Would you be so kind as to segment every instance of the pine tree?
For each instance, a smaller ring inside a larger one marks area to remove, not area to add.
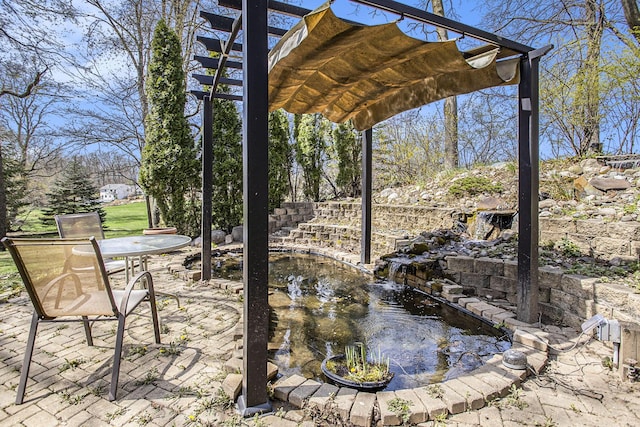
[[[212,223],[214,227],[230,232],[233,227],[241,224],[243,216],[243,174],[241,121],[236,107],[233,101],[220,99],[213,99],[213,192]]]
[[[362,146],[352,123],[349,121],[336,126],[333,131],[334,149],[336,153],[338,161],[338,174],[336,180],[336,184],[347,196],[352,197],[358,196],[361,192],[361,158]]]
[[[156,26],[152,43],[152,58],[150,62],[146,88],[151,111],[147,115],[145,143],[142,153],[142,163],[140,173],[140,184],[147,194],[155,199],[165,225],[175,226],[181,234],[197,235],[200,229],[198,221],[199,204],[197,197],[200,180],[200,174],[196,148],[184,111],[186,100],[185,75],[182,66],[181,48],[179,38],[161,19]]]
[[[269,113],[269,209],[272,210],[280,206],[285,199],[287,194],[291,192],[291,169],[293,161],[293,155],[292,148],[289,141],[290,139],[289,122],[286,115],[283,110],[277,110]]]
[[[42,215],[40,219],[43,224],[52,225],[55,223],[54,216],[58,214],[70,214],[75,213],[98,212],[103,223],[106,217],[106,213],[101,206],[99,199],[99,190],[91,180],[90,173],[75,157],[64,170],[61,178],[55,181],[51,192],[46,194],[48,201],[48,206],[42,211]]]
[[[313,201],[320,201],[320,186],[323,174],[323,166],[326,160],[327,140],[329,124],[325,118],[319,113],[314,114],[306,114],[302,116],[297,127],[296,148],[296,161],[302,167],[304,182],[304,192],[306,197]]]
[[[0,154],[0,182],[2,182],[2,186],[5,190],[6,200],[0,205],[5,207],[3,213],[5,217],[0,220],[5,221],[5,231],[12,231],[16,219],[21,209],[28,205],[27,198],[27,185],[23,166],[12,154],[10,148],[0,147],[0,151],[5,151]]]

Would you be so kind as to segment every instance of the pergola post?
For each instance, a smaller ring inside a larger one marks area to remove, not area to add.
[[[371,247],[372,225],[372,133],[372,129],[368,129],[362,132],[362,170],[361,183],[362,187],[361,202],[361,231],[362,235],[361,242],[361,264],[369,264],[371,261]]]
[[[243,214],[244,218],[243,239],[243,281],[244,287],[243,334],[243,373],[242,394],[238,401],[239,412],[245,417],[258,413],[269,412],[271,408],[267,393],[267,367],[268,321],[268,135],[268,73],[267,12],[268,0],[242,0],[243,56],[244,73],[243,80]]]
[[[519,105],[518,109],[519,143],[519,194],[518,265],[517,319],[524,322],[532,323],[537,322],[539,297],[538,276],[538,229],[539,157],[538,125],[539,95],[538,73],[539,57],[534,55],[524,55],[520,64],[521,80],[519,84]]]
[[[202,197],[201,220],[201,237],[202,241],[201,256],[201,280],[211,280],[211,239],[212,197],[212,193],[213,141],[213,111],[211,97],[206,95],[203,99],[202,138]]]

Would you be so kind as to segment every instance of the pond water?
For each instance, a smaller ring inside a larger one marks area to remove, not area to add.
[[[390,282],[380,282],[354,268],[324,257],[286,253],[272,253],[270,257],[269,269],[270,291],[270,324],[269,357],[278,366],[280,374],[289,375],[296,374],[324,381],[320,366],[324,358],[344,353],[345,346],[360,342],[365,344],[370,352],[381,353],[390,358],[390,367],[396,376],[385,390],[395,390],[422,386],[456,377],[481,365],[494,354],[502,352],[510,347],[510,341],[500,331],[481,321],[435,301],[428,296],[410,288]],[[228,271],[222,275],[228,278],[240,279],[239,263],[214,259],[214,271],[236,265],[235,276]]]

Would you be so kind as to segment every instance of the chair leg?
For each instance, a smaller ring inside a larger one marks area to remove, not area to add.
[[[91,327],[87,316],[82,316],[84,328],[88,346],[93,346],[93,342],[92,338]]]
[[[21,375],[16,398],[16,404],[18,405],[23,403],[27,380],[30,368],[30,364],[32,357],[38,325],[38,316],[34,311],[28,337],[27,346],[25,350],[25,354],[21,371]]]
[[[125,315],[121,313],[118,316],[118,323],[115,348],[113,365],[112,370],[112,375],[109,394],[109,400],[112,401],[116,399],[120,365],[123,340],[125,324]]]
[[[154,329],[155,341],[156,344],[160,344],[161,342],[158,316],[155,295],[151,287],[150,292],[149,301],[150,305],[153,324]]]

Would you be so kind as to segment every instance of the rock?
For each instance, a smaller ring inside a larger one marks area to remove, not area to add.
[[[477,202],[477,206],[476,206],[478,210],[499,210],[508,209],[508,205],[503,199],[495,197],[485,197]]]
[[[233,227],[231,235],[232,235],[233,241],[240,242],[244,241],[243,240],[243,226],[235,226],[237,227]]]
[[[602,166],[599,171],[600,174],[606,174],[611,171],[611,167],[609,166]]]
[[[542,211],[544,212],[540,212],[539,217],[551,217],[552,215],[552,213],[548,211]]]
[[[222,230],[212,230],[211,234],[211,238],[212,242],[218,244],[223,243],[225,242],[226,234],[227,233]]]
[[[556,204],[556,202],[552,199],[547,199],[539,202],[539,208],[542,209],[546,209],[554,207]]]
[[[600,170],[602,166],[596,159],[586,159],[580,162],[580,164],[583,170],[583,173],[588,173],[595,174],[599,173]]]
[[[579,165],[573,165],[568,168],[568,171],[572,173],[577,175],[581,175],[583,172],[583,168]]]
[[[627,180],[623,178],[617,179],[618,178],[613,178],[593,177],[589,182],[589,184],[599,190],[605,191],[612,190],[624,190],[630,188],[631,184]]]
[[[568,178],[575,179],[578,175],[569,171],[560,171],[558,175],[563,178]]]
[[[614,208],[601,208],[596,211],[597,216],[598,215],[607,216],[614,216],[617,214],[617,210]]]
[[[588,182],[584,176],[581,176],[574,180],[574,187],[577,191],[580,197],[591,196],[598,196],[602,195],[602,192],[594,187]]]

